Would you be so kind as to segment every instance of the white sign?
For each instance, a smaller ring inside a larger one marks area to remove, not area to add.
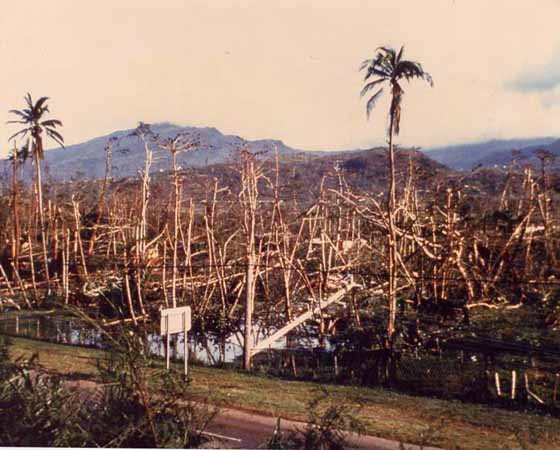
[[[191,329],[191,309],[189,305],[184,307],[170,308],[161,310],[160,323],[160,334],[163,335],[187,332]]]
[[[161,310],[160,315],[160,334],[166,336],[166,367],[168,371],[170,368],[170,335],[173,334],[184,333],[184,371],[185,379],[187,379],[188,369],[188,342],[187,333],[191,328],[191,309],[188,305],[184,307],[170,308]]]

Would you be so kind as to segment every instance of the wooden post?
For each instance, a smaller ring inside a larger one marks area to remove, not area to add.
[[[512,376],[511,395],[511,399],[514,400],[515,400],[516,394],[516,371],[514,370],[512,370]]]
[[[336,354],[335,353],[333,358],[334,360],[334,368],[335,376],[339,377],[338,376],[339,374],[338,359]]]
[[[530,390],[529,383],[528,373],[526,370],[525,375],[525,384],[527,395],[527,400],[529,400],[532,398],[541,404],[545,404],[544,399],[543,401],[540,397]]]
[[[524,375],[525,387],[527,396],[527,400],[530,400],[530,394],[529,381],[527,372],[525,371]]]
[[[496,390],[498,397],[501,397],[501,389],[499,373],[496,370],[495,374],[495,378]]]

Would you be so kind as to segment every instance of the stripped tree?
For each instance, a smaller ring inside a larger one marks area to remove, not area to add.
[[[375,89],[374,93],[369,98],[366,105],[368,119],[377,101],[382,95],[385,89],[382,85],[389,84],[391,91],[391,103],[389,111],[389,125],[388,134],[389,170],[390,182],[386,205],[387,217],[387,264],[388,276],[387,295],[389,310],[389,317],[387,325],[388,345],[392,346],[394,340],[396,327],[396,289],[397,267],[397,252],[398,246],[395,225],[396,205],[395,152],[393,138],[400,133],[401,106],[404,91],[401,85],[403,79],[409,81],[416,78],[423,79],[433,85],[432,77],[425,71],[419,63],[402,59],[404,48],[403,46],[398,53],[395,49],[387,47],[380,47],[373,58],[365,60],[359,69],[367,71],[364,79],[366,83],[360,93],[362,97]]]

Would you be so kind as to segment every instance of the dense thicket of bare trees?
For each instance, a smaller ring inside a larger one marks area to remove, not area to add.
[[[243,150],[231,167],[219,168],[231,174],[225,177],[200,176],[171,166],[169,175],[149,176],[149,161],[158,151],[177,151],[195,144],[196,138],[183,136],[171,141],[160,141],[143,125],[136,134],[146,143],[145,166],[138,179],[114,181],[109,179],[47,185],[42,211],[31,185],[18,183],[17,166],[2,177],[0,220],[0,295],[3,307],[42,308],[55,297],[63,302],[77,304],[134,321],[150,319],[163,306],[190,304],[200,328],[222,336],[245,331],[246,367],[250,367],[253,344],[345,287],[350,275],[362,288],[345,296],[343,303],[355,312],[351,327],[361,327],[361,315],[365,310],[385,321],[394,308],[396,341],[406,338],[404,319],[417,318],[417,329],[422,329],[421,310],[459,308],[466,321],[472,308],[508,309],[535,302],[551,304],[549,326],[558,326],[559,318],[552,305],[558,295],[560,243],[558,195],[550,185],[546,159],[538,170],[514,162],[497,195],[487,196],[472,182],[455,175],[446,180],[426,179],[413,160],[397,153],[396,194],[392,221],[378,191],[365,192],[351,188],[344,169],[335,165],[323,178],[316,195],[301,203],[283,173],[285,163],[264,161]],[[343,325],[320,308],[313,318],[319,338],[336,332]],[[389,268],[388,245],[394,245],[394,269]],[[394,300],[388,288],[390,270],[394,270]],[[107,145],[107,159],[116,142]],[[44,230],[36,226],[44,215]],[[106,306],[114,303],[120,313]]]
[[[415,152],[398,150],[392,141],[400,128],[403,80],[422,79],[432,81],[419,63],[403,60],[403,52],[381,47],[373,58],[362,63],[366,74],[362,96],[372,92],[367,104],[368,116],[387,83],[391,90],[387,148],[364,156],[283,162],[272,147],[265,158],[242,146],[229,164],[195,171],[179,168],[176,155],[184,151],[205,151],[194,134],[181,134],[165,139],[154,133],[149,125],[141,123],[131,135],[141,142],[144,150],[137,178],[112,180],[112,152],[119,147],[119,139],[109,139],[105,148],[105,177],[101,180],[79,180],[69,183],[44,183],[42,178],[43,134],[62,144],[61,121],[44,117],[49,111],[46,96],[34,102],[28,94],[25,109],[12,111],[22,128],[11,138],[24,137],[26,142],[13,148],[7,169],[0,180],[0,307],[39,309],[58,304],[75,304],[97,314],[104,323],[152,321],[162,307],[192,306],[195,332],[219,341],[225,358],[225,341],[235,335],[244,349],[243,367],[250,370],[254,357],[277,338],[286,338],[288,348],[296,341],[295,332],[312,337],[318,345],[326,347],[329,336],[354,336],[357,341],[347,348],[377,352],[375,373],[366,376],[388,380],[394,377],[397,354],[426,345],[436,336],[452,336],[458,324],[469,324],[474,308],[493,311],[496,319],[509,310],[525,307],[539,317],[538,327],[554,330],[560,325],[560,241],[558,180],[550,170],[553,154],[537,151],[538,168],[523,163],[515,152],[507,174],[482,170],[462,175],[443,169],[438,172]],[[153,174],[152,163],[162,152],[172,154],[168,172]],[[31,183],[21,175],[29,155],[35,170]],[[386,175],[377,184],[367,183],[364,170]],[[290,367],[295,376],[297,369],[293,356]]]

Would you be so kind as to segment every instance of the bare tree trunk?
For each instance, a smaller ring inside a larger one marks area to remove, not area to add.
[[[31,275],[34,299],[36,306],[39,306],[39,297],[37,292],[37,288],[35,272],[34,258],[33,249],[31,238],[29,234],[28,235],[29,257],[29,264]]]
[[[253,288],[254,282],[254,246],[251,251],[250,244],[248,248],[247,263],[246,288],[245,322],[244,335],[244,370],[251,370],[252,366],[251,354],[253,341],[252,330],[252,318],[254,306],[254,292]]]
[[[163,252],[162,275],[162,285],[164,300],[167,309],[169,306],[167,291],[167,269],[166,271],[167,265],[167,241],[166,237],[164,237],[163,242]],[[165,232],[166,232],[167,235],[167,229]]]
[[[79,208],[79,203],[74,200],[74,196],[72,196],[73,211],[74,215],[75,232],[75,236],[77,248],[77,253],[79,250],[79,257],[81,264],[84,280],[89,281],[89,277],[83,245],[81,237],[81,222]]]
[[[44,219],[43,202],[42,183],[40,161],[38,153],[35,151],[33,151],[36,168],[36,180],[37,196],[41,233],[41,237],[43,254],[45,273],[45,277],[46,279],[48,292],[50,293],[50,280],[48,258],[46,235],[45,221]]]
[[[105,157],[105,171],[104,178],[100,195],[96,209],[96,220],[93,229],[89,244],[88,252],[88,256],[92,255],[94,250],[95,242],[97,238],[97,231],[100,223],[105,202],[105,198],[107,190],[110,174],[111,167],[112,145],[110,139],[105,146],[106,159]]]
[[[387,236],[388,249],[387,254],[388,283],[387,288],[387,293],[389,312],[389,317],[387,325],[388,344],[392,347],[394,340],[396,328],[396,267],[396,255],[397,247],[395,227],[396,188],[395,171],[395,161],[393,141],[394,127],[394,115],[391,113],[389,133],[389,159],[390,181],[389,192],[387,200],[388,231]]]
[[[242,177],[242,197],[244,201],[244,222],[246,234],[246,250],[247,260],[246,283],[245,323],[244,334],[244,370],[251,370],[252,366],[252,357],[253,335],[252,324],[255,295],[255,266],[256,258],[255,247],[256,217],[257,195],[258,195],[257,184],[258,178],[253,155],[248,154],[243,157],[245,158]]]
[[[20,246],[20,238],[21,234],[19,214],[19,194],[18,171],[19,156],[18,153],[17,148],[14,143],[13,167],[12,188],[13,231],[12,244],[12,260],[16,267],[18,267]]]
[[[180,191],[179,178],[177,168],[177,162],[176,158],[177,152],[173,150],[172,154],[174,187],[174,217],[173,240],[173,250],[172,273],[172,304],[174,309],[177,305],[176,296],[177,272],[178,234],[179,226],[180,196]]]

